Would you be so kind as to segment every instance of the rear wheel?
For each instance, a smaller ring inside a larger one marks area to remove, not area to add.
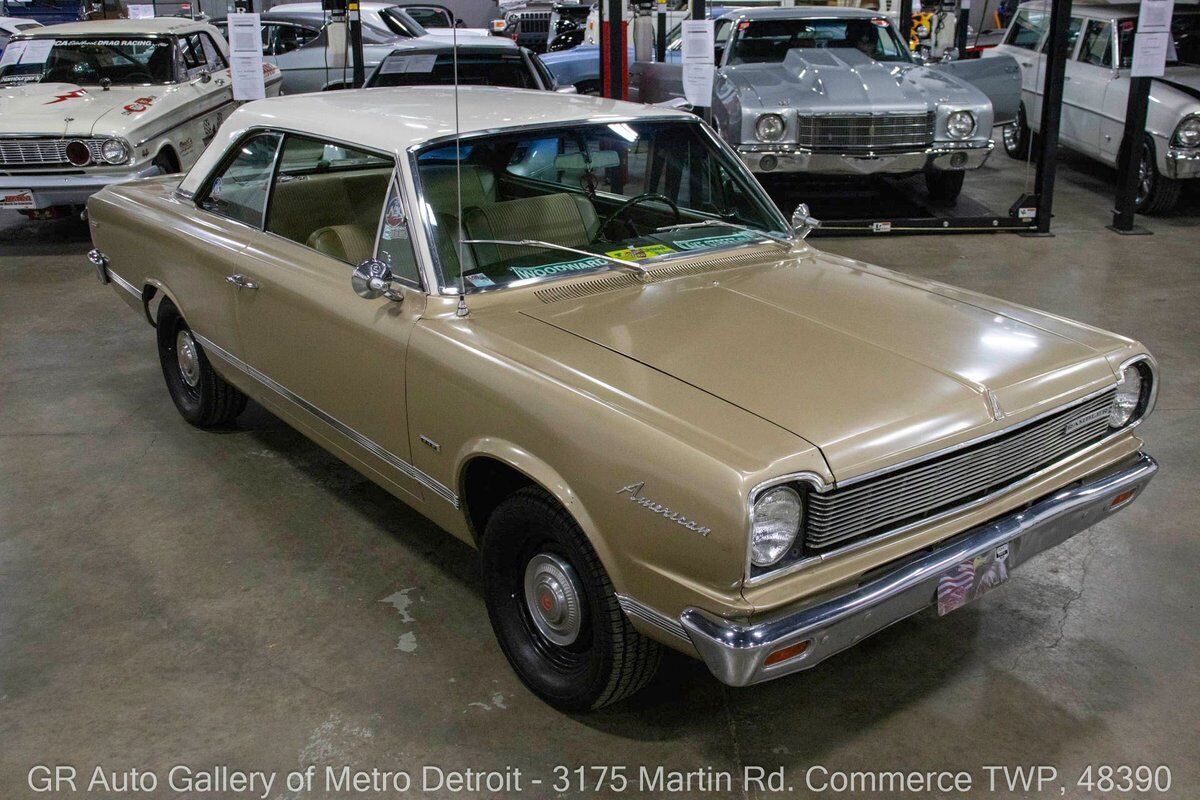
[[[592,546],[569,514],[539,487],[526,487],[500,503],[487,522],[481,548],[485,598],[491,623],[503,652],[520,679],[543,700],[564,711],[585,711],[620,701],[645,685],[656,672],[662,647],[638,633],[621,612],[613,588]]]
[[[930,169],[925,172],[925,180],[929,196],[932,202],[939,205],[953,205],[957,200],[961,192],[965,175],[963,170],[944,170]]]
[[[164,299],[160,304],[157,316],[157,337],[160,362],[169,393],[180,414],[191,424],[201,428],[215,427],[229,423],[244,410],[247,400],[245,395],[218,375],[212,367],[201,345],[173,303]]]
[[[166,175],[174,174],[180,172],[181,168],[177,158],[173,152],[169,149],[165,148],[158,153],[153,161],[153,165],[158,168],[161,174]]]
[[[1151,215],[1170,213],[1178,202],[1182,188],[1182,181],[1169,178],[1158,172],[1153,142],[1148,135],[1144,138],[1140,152],[1138,186],[1136,197],[1136,208],[1138,212]]]

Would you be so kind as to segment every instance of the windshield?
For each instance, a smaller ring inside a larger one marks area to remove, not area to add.
[[[66,83],[80,85],[99,85],[105,78],[113,85],[137,85],[174,83],[176,78],[175,50],[170,38],[132,37],[114,38],[81,38],[59,39],[38,38],[12,41],[5,50],[0,63],[0,85],[24,83]]]
[[[902,45],[887,20],[882,18],[829,18],[825,19],[776,19],[744,20],[739,22],[728,61],[729,65],[749,63],[781,63],[790,50],[799,48],[812,49],[854,48],[880,62],[911,62],[907,48]]]
[[[453,52],[442,53],[392,54],[385,59],[369,83],[370,87],[384,87],[426,85],[453,85],[455,81],[455,69]],[[537,82],[520,53],[466,53],[459,47],[457,73],[459,85],[481,85],[539,89]]]
[[[417,155],[417,168],[429,223],[447,288],[459,285],[458,201],[461,193],[463,239],[480,241],[461,245],[461,280],[468,292],[593,271],[623,268],[602,255],[630,262],[759,242],[791,234],[786,222],[746,171],[695,122],[674,120],[581,124],[516,133],[466,138],[458,148],[453,143],[430,146]],[[538,240],[544,244],[503,244],[520,240]]]
[[[408,38],[415,38],[427,34],[426,30],[398,5],[381,10],[379,14],[380,18],[392,34]]]
[[[1167,64],[1172,66],[1187,65],[1200,65],[1200,14],[1177,14],[1172,19],[1171,25],[1172,39],[1172,47],[1168,48]],[[1121,68],[1128,68],[1132,67],[1134,37],[1136,30],[1136,19],[1119,20],[1120,40]]]

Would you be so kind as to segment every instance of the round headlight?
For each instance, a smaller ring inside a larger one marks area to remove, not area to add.
[[[773,564],[785,555],[794,543],[799,530],[803,512],[802,502],[798,493],[788,486],[777,486],[766,491],[754,502],[751,538],[751,561],[754,566],[764,567]]]
[[[78,140],[73,140],[66,145],[65,154],[69,162],[75,166],[85,166],[91,163],[91,152],[86,143]]]
[[[124,162],[128,159],[129,151],[127,146],[123,141],[116,139],[108,139],[102,144],[101,153],[104,160],[109,164],[119,164]]]
[[[1114,428],[1119,428],[1144,415],[1147,410],[1151,388],[1151,376],[1145,362],[1140,361],[1124,366],[1109,415],[1109,425]]]
[[[1175,143],[1181,146],[1188,147],[1193,147],[1200,146],[1200,115],[1193,115],[1184,119],[1177,127],[1174,137]]]
[[[971,111],[960,110],[952,113],[948,116],[946,125],[948,134],[951,138],[958,139],[964,139],[970,136],[974,132],[976,125],[975,115]]]
[[[766,142],[773,142],[778,141],[782,138],[785,129],[785,125],[782,117],[776,114],[763,114],[758,119],[756,123],[756,134],[759,140]]]

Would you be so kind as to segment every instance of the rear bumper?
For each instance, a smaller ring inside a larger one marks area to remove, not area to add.
[[[812,667],[874,633],[935,603],[941,576],[963,562],[978,556],[993,557],[999,547],[1007,546],[1007,563],[1010,570],[1091,526],[1132,502],[1158,471],[1157,462],[1148,455],[1141,453],[1020,510],[957,536],[948,543],[883,575],[873,577],[840,595],[815,604],[793,608],[764,621],[742,624],[713,616],[698,609],[686,608],[679,620],[696,651],[717,678],[726,684],[740,686],[762,682]],[[801,654],[771,666],[763,663],[772,652],[808,642]]]
[[[824,175],[910,174],[929,168],[944,170],[965,170],[976,169],[983,166],[995,145],[990,140],[985,143],[972,143],[961,145],[946,143],[915,151],[874,155],[815,152],[788,145],[740,145],[736,148],[741,158],[751,171],[760,174],[799,172]]]
[[[32,190],[35,210],[56,206],[85,205],[88,198],[108,185],[124,183],[161,174],[160,170],[151,163],[134,168],[123,171],[98,171],[79,174],[19,174],[0,175],[0,196],[13,191]]]

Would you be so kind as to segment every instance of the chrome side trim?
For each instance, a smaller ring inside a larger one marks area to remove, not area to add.
[[[1116,513],[1139,495],[1159,469],[1154,459],[1143,452],[1094,474],[1082,482],[1056,492],[1023,509],[967,531],[952,542],[815,604],[808,600],[757,622],[745,623],[718,617],[696,608],[684,609],[680,620],[701,657],[716,677],[729,685],[750,685],[808,668],[936,602],[941,577],[961,563],[977,557],[1004,559],[1010,570]],[[778,649],[807,642],[807,647],[801,653],[776,664],[765,664],[767,657]]]
[[[110,279],[120,287],[132,295],[140,300],[142,297],[142,292],[132,284],[111,270],[106,268],[106,272]]]
[[[203,336],[196,334],[196,338],[204,348],[271,390],[313,415],[342,435],[424,486],[456,508],[460,508],[460,501],[456,493],[412,464],[394,455],[375,442],[280,384]]]
[[[621,608],[627,616],[635,618],[656,628],[663,632],[679,639],[688,645],[692,646],[692,641],[680,622],[642,603],[627,595],[617,593],[616,597]]]

